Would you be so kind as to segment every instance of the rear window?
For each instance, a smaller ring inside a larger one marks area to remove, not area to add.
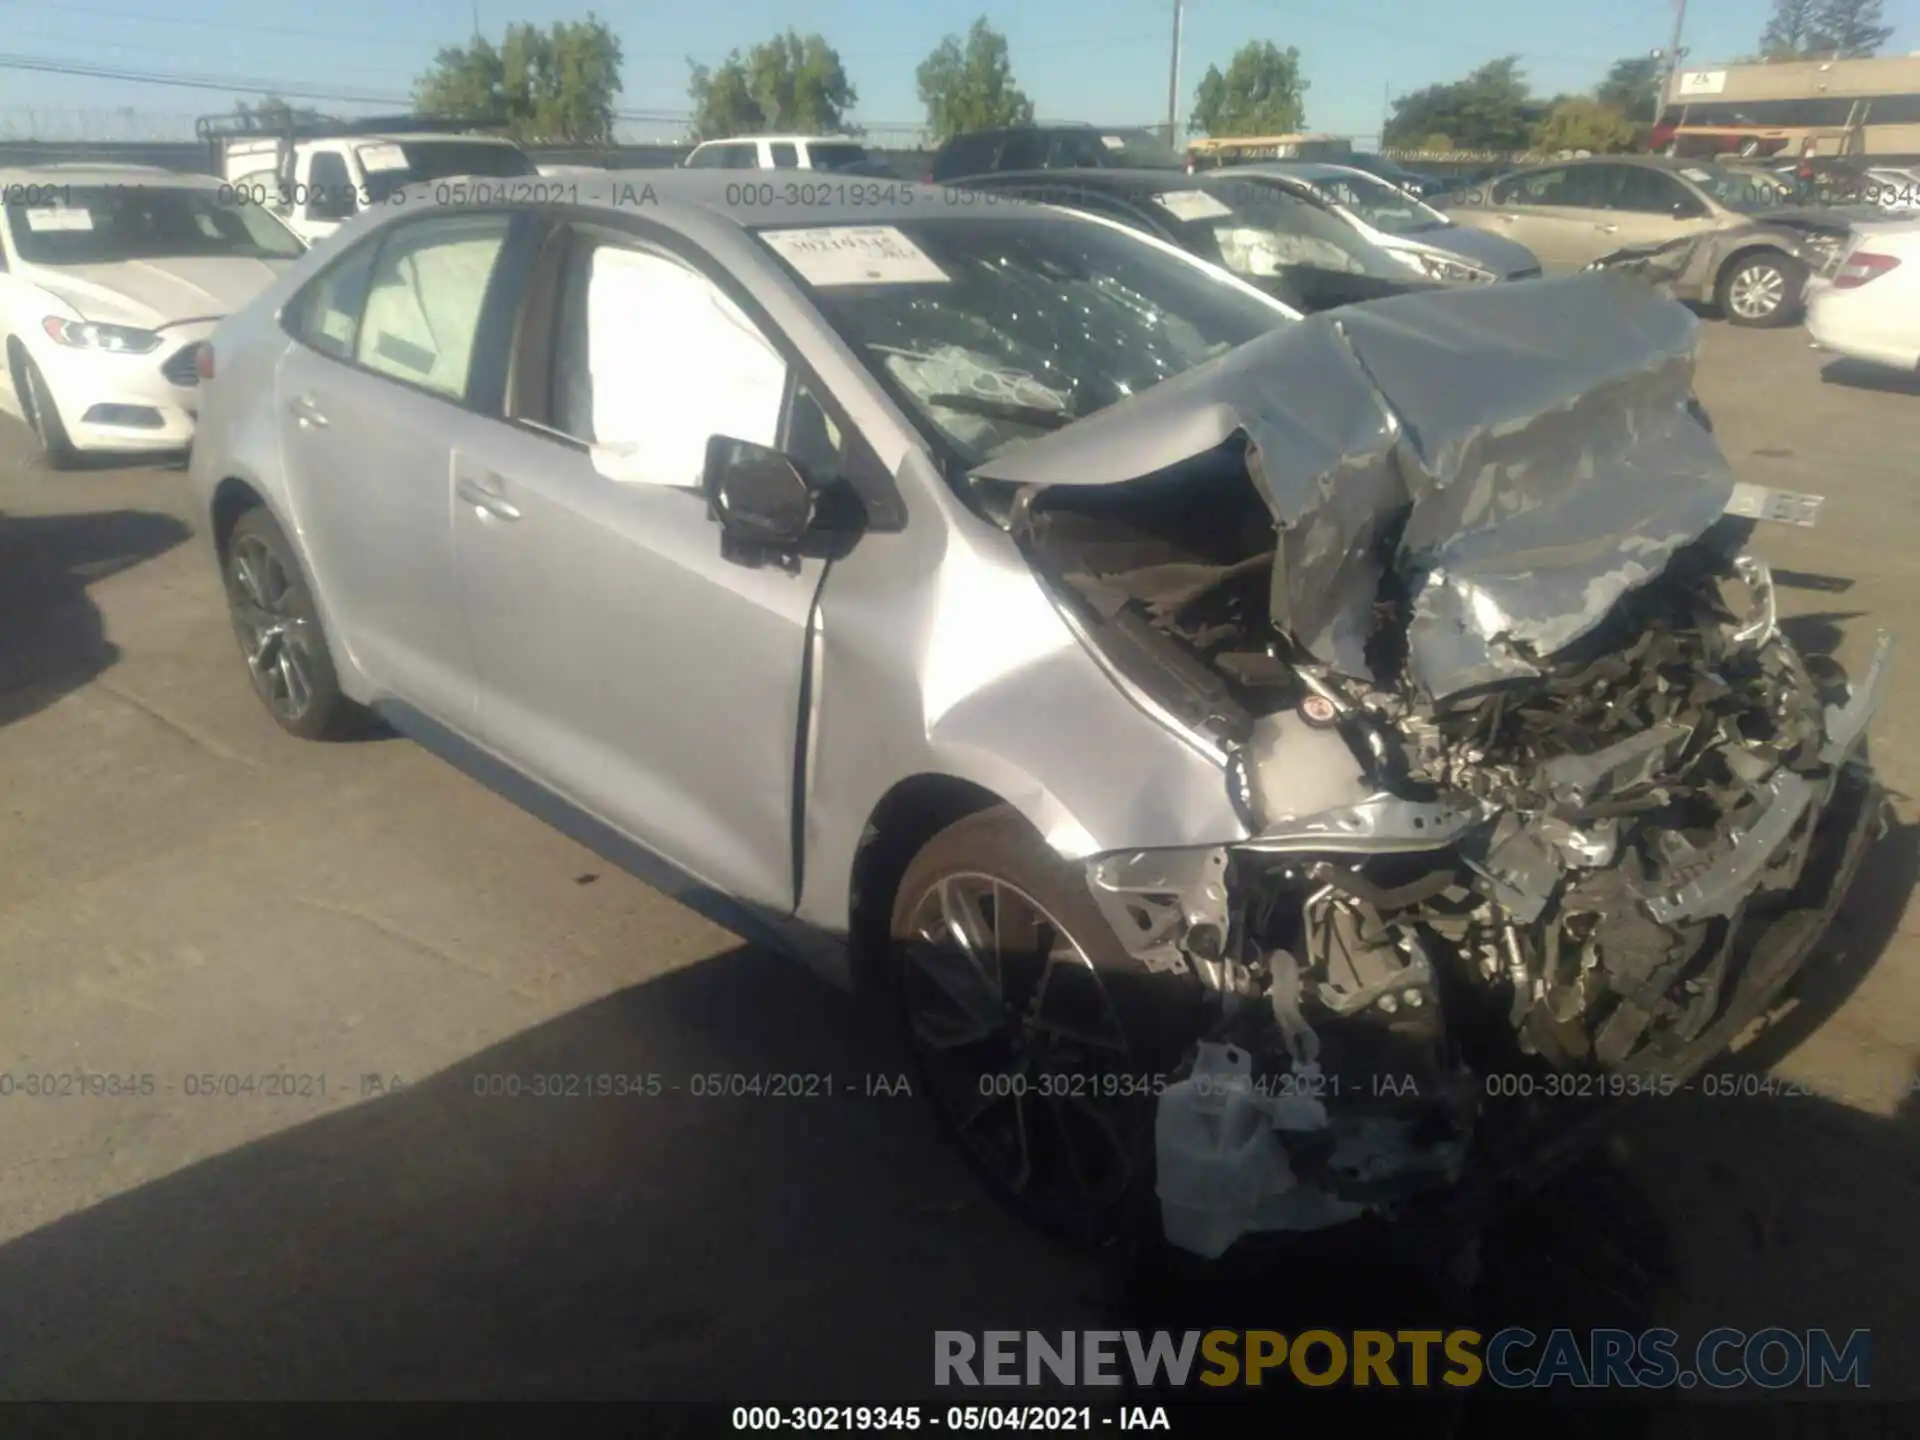
[[[830,171],[850,168],[864,165],[870,161],[870,156],[865,148],[857,144],[835,142],[831,143],[809,143],[808,151],[813,169]]]

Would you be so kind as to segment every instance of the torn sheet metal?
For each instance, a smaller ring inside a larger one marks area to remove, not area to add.
[[[1347,677],[1374,680],[1365,652],[1388,563],[1413,593],[1408,674],[1432,700],[1496,680],[1538,674],[1536,664],[1592,630],[1623,595],[1651,578],[1726,512],[1735,484],[1724,457],[1689,408],[1697,322],[1683,309],[1631,280],[1599,273],[1525,286],[1476,287],[1404,296],[1293,323],[1056,433],[993,458],[972,472],[977,478],[1043,486],[1113,484],[1146,476],[1245,436],[1251,472],[1281,531],[1271,618],[1315,658]]]

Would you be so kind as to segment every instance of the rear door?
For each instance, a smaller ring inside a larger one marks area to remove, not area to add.
[[[1614,247],[1601,227],[1610,221],[1604,207],[1604,185],[1594,166],[1566,165],[1521,172],[1494,182],[1485,208],[1460,210],[1456,218],[1510,238],[1532,250],[1548,271],[1577,269]]]
[[[487,355],[482,326],[514,225],[506,213],[441,213],[396,224],[357,244],[302,291],[288,317],[299,342],[286,348],[276,378],[277,417],[295,521],[339,636],[359,669],[380,689],[469,734],[475,719],[474,662],[454,570],[452,524],[454,447],[471,421],[473,382]]]

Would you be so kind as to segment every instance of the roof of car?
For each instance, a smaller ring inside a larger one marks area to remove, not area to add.
[[[845,135],[765,134],[728,137],[701,142],[693,148],[739,144],[756,144],[763,141],[777,143],[816,144],[829,143],[863,145],[857,137]]]
[[[623,214],[642,213],[672,224],[677,210],[683,218],[697,214],[729,222],[744,230],[821,225],[868,226],[1010,213],[939,186],[884,179],[844,186],[844,195],[820,193],[842,187],[793,187],[793,198],[783,200],[781,187],[742,187],[738,174],[717,170],[673,168],[612,170],[567,181],[568,204]],[[400,192],[432,205],[446,185],[419,181]],[[1022,206],[1022,216],[1049,216],[1044,208]],[[801,196],[822,203],[800,203]],[[394,213],[409,207],[396,204]]]
[[[216,177],[195,172],[172,171],[159,167],[111,163],[68,162],[53,165],[0,168],[0,185],[24,187],[29,190],[36,185],[52,188],[72,184],[124,185],[129,186],[162,184],[170,188],[219,189],[225,182]]]
[[[1049,169],[992,172],[988,175],[963,177],[966,181],[1029,182],[1039,186],[1073,186],[1122,192],[1201,188],[1214,172],[1196,175],[1180,170],[1154,168],[1094,167],[1064,167]]]

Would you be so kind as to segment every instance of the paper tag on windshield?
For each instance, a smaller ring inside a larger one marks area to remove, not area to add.
[[[389,143],[364,146],[359,148],[358,153],[363,170],[369,173],[378,173],[407,170],[408,166],[406,155],[399,145]]]
[[[90,231],[94,228],[90,210],[48,207],[26,209],[25,216],[29,229],[35,232],[80,231]]]
[[[951,278],[895,226],[828,226],[812,228],[760,232],[761,240],[794,267],[808,283],[821,287],[875,284],[947,283]]]
[[[1107,135],[1101,137],[1102,143],[1107,149],[1117,151],[1125,149],[1125,142],[1122,137]]]
[[[1817,524],[1824,497],[1815,495],[1773,489],[1745,482],[1737,482],[1726,508],[1726,514],[1810,528]]]
[[[1155,197],[1156,203],[1183,222],[1195,222],[1229,216],[1233,213],[1230,208],[1200,189],[1160,193]]]
[[[1711,182],[1713,178],[1712,173],[1699,168],[1685,168],[1680,173],[1685,177],[1696,182],[1705,183]]]

